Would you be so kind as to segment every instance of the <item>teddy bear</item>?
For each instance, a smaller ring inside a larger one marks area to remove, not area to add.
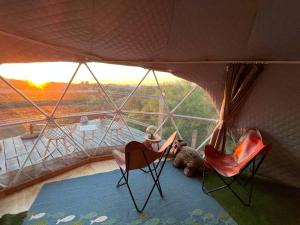
[[[184,174],[189,177],[199,175],[202,173],[204,165],[203,160],[203,154],[200,153],[196,150],[190,147],[188,147],[186,142],[182,140],[176,140],[174,144],[174,149],[173,153],[174,155],[173,166],[179,168],[184,168]]]

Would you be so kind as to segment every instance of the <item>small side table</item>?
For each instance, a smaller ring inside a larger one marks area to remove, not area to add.
[[[86,132],[89,131],[93,132],[92,133],[92,139],[94,139],[94,134],[95,130],[99,129],[98,128],[96,124],[88,124],[86,125],[80,125],[79,129],[82,133],[83,131],[83,145],[84,143],[86,138],[85,135],[86,137]]]
[[[159,144],[161,141],[161,137],[159,135],[155,135],[154,138],[150,138],[146,135],[144,136],[145,140],[146,141],[150,142],[153,146],[154,145],[156,144],[157,148],[158,151],[160,147]]]

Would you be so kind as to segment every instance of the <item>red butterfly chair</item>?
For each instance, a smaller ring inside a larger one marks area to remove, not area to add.
[[[119,187],[126,184],[135,207],[140,214],[146,206],[155,187],[157,188],[162,198],[163,196],[161,186],[159,180],[159,178],[164,167],[167,158],[171,150],[174,141],[176,137],[176,132],[174,132],[168,139],[160,148],[158,151],[154,151],[148,148],[143,144],[139,142],[133,141],[129,143],[125,146],[125,152],[117,150],[113,150],[113,155],[120,169],[122,176],[118,182],[116,187]],[[154,183],[144,204],[142,208],[139,208],[137,205],[129,184],[129,170],[142,169],[146,167],[147,168],[149,173],[150,173]],[[158,159],[158,161],[155,165],[154,161]],[[160,169],[157,168],[161,163]],[[151,163],[154,166],[151,169]],[[125,182],[121,183],[122,179]]]
[[[268,152],[271,148],[271,144],[267,145],[263,143],[262,137],[258,129],[250,128],[246,133],[240,140],[232,154],[226,154],[218,152],[213,146],[209,145],[205,146],[205,157],[204,162],[206,167],[214,170],[224,183],[225,185],[215,188],[211,190],[206,190],[205,185],[205,167],[203,173],[203,179],[202,188],[204,192],[208,194],[225,188],[229,188],[236,197],[246,206],[250,206],[253,189],[253,179],[259,168],[266,156]],[[250,190],[247,203],[244,201],[231,186],[237,179],[244,170],[250,166],[251,168],[251,176],[245,181],[244,186],[245,186],[251,182]],[[233,178],[229,182],[224,178],[229,177]]]

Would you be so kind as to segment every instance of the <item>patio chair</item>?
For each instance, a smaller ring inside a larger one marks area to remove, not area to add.
[[[271,144],[267,145],[263,143],[262,137],[258,129],[251,128],[247,130],[246,134],[242,137],[237,145],[234,150],[232,154],[227,154],[218,152],[213,146],[209,145],[205,146],[205,156],[204,160],[205,166],[203,170],[203,178],[202,187],[203,191],[207,194],[220,190],[224,188],[228,188],[245,206],[250,206],[252,197],[254,177],[265,158],[268,152],[271,148]],[[243,185],[244,187],[250,184],[250,188],[248,197],[247,201],[243,200],[241,196],[232,188],[232,185],[239,177],[246,168],[250,168],[251,175],[247,178]],[[206,170],[205,167],[209,168],[214,171],[218,175],[225,185],[209,190],[205,189],[205,174]],[[228,178],[232,179],[228,182]]]
[[[126,125],[126,119],[124,115],[121,119],[121,116],[116,116],[116,117],[112,124],[111,125],[109,132],[110,134],[110,140],[112,140],[113,134],[113,132],[115,132],[117,136],[117,138],[119,138],[119,134],[122,134],[123,130],[123,129]]]
[[[65,150],[65,154],[67,154],[69,150],[68,151],[67,142],[67,135],[53,123],[49,123],[46,129],[44,134],[45,136],[48,140],[44,153],[44,158],[46,158],[54,151],[53,149],[50,153],[49,149],[51,143],[52,141],[55,146],[55,150],[56,149],[58,148],[58,144],[61,140]],[[73,137],[72,134],[76,129],[76,124],[66,124],[61,127],[69,136]],[[49,153],[47,156],[48,151]]]
[[[174,132],[165,142],[158,151],[154,151],[148,148],[143,144],[139,142],[133,141],[128,143],[125,147],[125,152],[117,150],[113,150],[113,155],[120,169],[122,175],[120,179],[117,184],[117,188],[123,185],[126,185],[136,210],[140,213],[144,210],[152,194],[155,187],[157,188],[161,196],[163,199],[163,195],[159,179],[163,169],[168,156],[171,150],[174,141],[176,137],[176,132]],[[134,196],[129,184],[129,173],[131,170],[142,169],[146,167],[147,168],[153,180],[153,184],[149,193],[142,207],[140,208],[138,207]],[[153,162],[157,160],[159,161],[155,164]],[[151,166],[152,163],[153,169]],[[122,180],[124,180],[122,184]]]

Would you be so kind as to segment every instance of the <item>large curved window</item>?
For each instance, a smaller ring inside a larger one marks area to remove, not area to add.
[[[176,130],[180,139],[184,139],[188,144],[199,150],[209,141],[213,129],[218,120],[217,113],[205,91],[199,86],[170,74],[141,68],[97,63],[37,63],[33,64],[0,65],[0,90],[1,94],[0,103],[1,110],[0,121],[0,180],[0,185],[4,188],[22,183],[43,175],[91,158],[95,158],[110,154],[111,149],[120,148],[131,140],[144,141],[146,128],[151,125],[156,126],[156,132],[163,140]]]

